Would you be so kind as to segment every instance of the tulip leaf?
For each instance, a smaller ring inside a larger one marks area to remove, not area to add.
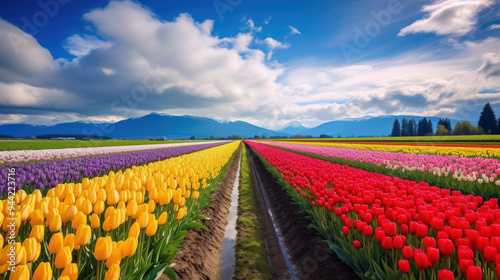
[[[178,232],[174,237],[172,242],[175,243],[179,242],[178,243],[180,244],[179,240],[182,241],[182,240],[185,236],[187,233],[187,231],[185,230]]]
[[[189,223],[185,229],[188,230],[194,228],[200,228],[207,231],[208,230],[203,224],[196,222],[193,222]]]
[[[149,274],[149,280],[156,280],[160,278],[163,273],[163,271],[167,268],[168,264],[169,263],[161,263],[153,268]]]
[[[204,221],[205,220],[210,220],[211,218],[203,216],[204,215],[197,215],[193,217],[192,220],[196,221],[200,220]]]
[[[167,266],[163,272],[165,274],[171,279],[173,280],[177,280],[177,276],[173,269],[169,266]]]
[[[152,265],[153,264],[149,264],[136,271],[131,275],[126,275],[124,279],[125,280],[138,280],[143,279],[143,277],[146,272]]]
[[[375,269],[375,273],[377,276],[376,278],[384,280],[388,280],[388,279],[385,273],[379,265],[374,261],[372,261],[373,266]]]
[[[168,256],[163,260],[168,263],[169,263],[174,259],[178,252],[178,251],[177,247],[176,249],[170,252]]]

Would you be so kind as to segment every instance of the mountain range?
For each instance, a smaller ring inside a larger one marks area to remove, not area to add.
[[[11,135],[15,137],[26,137],[50,134],[81,135],[89,135],[108,136],[114,138],[127,138],[136,139],[162,137],[173,139],[183,139],[193,136],[197,138],[222,137],[227,137],[237,133],[245,138],[263,135],[267,137],[276,136],[290,136],[295,134],[310,135],[317,137],[321,134],[326,134],[335,137],[339,136],[346,137],[371,136],[380,136],[390,134],[393,123],[396,118],[401,122],[402,118],[414,118],[417,122],[423,117],[411,116],[382,116],[378,117],[331,121],[312,128],[307,128],[296,120],[276,131],[264,128],[242,121],[220,122],[209,118],[184,115],[178,116],[152,113],[142,117],[126,119],[115,123],[94,123],[78,122],[57,124],[52,126],[24,124],[10,124],[0,125],[0,135]],[[439,118],[430,116],[435,131]],[[451,120],[452,127],[458,120]]]

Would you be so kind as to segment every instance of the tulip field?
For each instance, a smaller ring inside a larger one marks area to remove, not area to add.
[[[340,259],[351,267],[361,279],[500,279],[500,210],[498,206],[500,162],[497,158],[497,148],[455,147],[451,144],[448,148],[421,145],[351,144],[316,141],[245,141],[257,153],[266,167],[285,189],[288,195],[310,219],[310,226],[319,232]],[[410,174],[419,180],[406,179],[405,174]],[[395,170],[399,171],[400,177],[389,175]],[[440,182],[439,186],[432,185],[427,181]]]
[[[189,229],[204,226],[196,221],[205,219],[198,213],[208,204],[211,193],[241,143],[237,142],[212,142],[193,145],[96,156],[83,156],[75,158],[41,161],[31,164],[8,164],[0,167],[0,183],[3,199],[0,204],[0,222],[3,232],[0,236],[0,279],[62,279],[66,280],[87,279],[157,279],[164,273],[176,280],[175,274],[169,265],[176,255],[183,239]]]

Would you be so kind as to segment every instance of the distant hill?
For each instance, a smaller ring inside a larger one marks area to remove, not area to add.
[[[282,128],[276,131],[287,133],[292,135],[296,134],[300,134],[304,131],[308,129],[307,128],[297,121],[293,121],[289,123]]]
[[[412,116],[407,115],[403,116],[383,116],[368,118],[341,120],[333,121],[324,123],[316,127],[308,129],[300,133],[303,135],[311,135],[318,138],[320,134],[327,134],[336,137],[340,135],[344,137],[377,136],[388,135],[391,133],[394,121],[397,118],[401,124],[403,118],[409,119],[414,118],[417,122],[425,117]],[[439,117],[426,117],[431,120],[433,125],[434,131],[436,130]],[[458,120],[450,119],[452,127],[458,122]]]
[[[189,116],[176,116],[152,113],[142,117],[128,119],[111,124],[99,124],[79,122],[59,124],[52,126],[43,126],[24,124],[9,124],[0,126],[0,134],[11,135],[15,137],[29,137],[34,135],[57,134],[70,134],[74,135],[78,134],[91,135],[108,136],[114,138],[129,138],[136,139],[152,137],[164,137],[174,139],[188,138],[192,136],[199,138],[207,138],[211,136],[218,137],[227,137],[237,133],[243,137],[253,137],[254,135],[276,136],[290,136],[286,133],[280,133],[253,125],[243,121],[227,122],[219,122],[209,118]]]

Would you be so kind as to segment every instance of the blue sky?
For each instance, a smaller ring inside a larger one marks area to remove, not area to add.
[[[27,123],[48,124],[80,120],[89,121],[112,121],[144,115],[152,111],[173,114],[199,115],[220,119],[243,120],[272,129],[295,119],[309,126],[330,120],[392,114],[436,115],[460,119],[475,119],[481,107],[488,101],[500,110],[500,4],[494,0],[376,1],[258,1],[239,0],[191,1],[77,1],[73,0],[9,1],[0,3],[0,108],[0,123]]]

